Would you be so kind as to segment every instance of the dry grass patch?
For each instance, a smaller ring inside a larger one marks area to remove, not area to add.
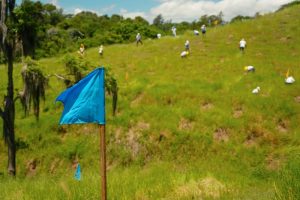
[[[221,128],[217,128],[219,129],[215,130],[214,135],[213,134],[214,141],[221,142],[228,142],[229,140],[229,134],[227,129]]]

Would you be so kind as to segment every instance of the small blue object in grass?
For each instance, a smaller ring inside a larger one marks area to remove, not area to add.
[[[75,176],[74,176],[76,180],[80,181],[81,179],[81,169],[79,164],[78,162],[76,169]]]

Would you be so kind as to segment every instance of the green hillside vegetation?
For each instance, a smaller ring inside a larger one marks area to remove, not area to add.
[[[86,73],[98,66],[105,66],[113,73],[119,83],[119,95],[117,113],[113,118],[111,104],[112,98],[107,95],[107,145],[108,167],[108,199],[141,199],[145,200],[160,199],[172,200],[211,199],[300,199],[300,176],[299,172],[300,140],[300,86],[299,82],[300,72],[300,4],[281,11],[243,22],[239,21],[228,25],[209,28],[206,37],[195,36],[190,31],[177,37],[166,36],[159,40],[144,40],[144,45],[138,47],[134,44],[119,44],[104,47],[104,56],[100,58],[96,48],[87,49],[85,59],[91,63],[87,68]],[[13,178],[6,175],[7,149],[2,139],[0,143],[0,199],[6,200],[23,199],[100,199],[99,131],[96,125],[57,126],[63,107],[60,103],[54,103],[55,99],[65,88],[63,81],[51,75],[46,93],[46,100],[41,106],[41,111],[38,122],[32,113],[26,118],[20,103],[16,104],[17,177]],[[64,63],[65,54],[56,57],[38,60],[44,75],[66,74]],[[6,88],[6,66],[0,65],[0,97],[4,96]],[[14,77],[16,89],[22,90],[21,64],[16,64]],[[74,178],[74,163],[78,159],[82,169],[82,180],[78,182]],[[191,54],[186,58],[180,58],[180,54],[184,49],[184,42],[188,39],[191,44]],[[285,74],[289,68],[296,81],[292,86],[284,84]],[[245,38],[248,45],[243,55],[239,50],[237,45],[241,38]],[[255,73],[244,73],[244,67],[248,65],[253,65],[256,69]],[[262,89],[258,95],[254,95],[250,92],[259,85]],[[78,56],[74,49],[73,55]]]

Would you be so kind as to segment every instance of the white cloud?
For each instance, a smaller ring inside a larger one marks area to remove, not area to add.
[[[73,14],[76,15],[82,12],[91,12],[97,14],[98,16],[103,15],[99,12],[94,10],[81,8],[76,8],[73,10]]]
[[[49,3],[54,5],[58,8],[60,8],[59,3],[58,5],[58,0],[50,0]]]
[[[103,13],[106,13],[112,11],[116,6],[117,5],[113,4],[111,5],[110,5],[106,7],[102,8],[99,10],[95,10],[83,8],[70,8],[66,10],[67,13],[71,13],[75,15],[85,11],[87,12],[91,12],[97,14],[99,16],[103,15]]]
[[[74,11],[74,15],[81,13],[83,10],[79,8],[75,8]]]
[[[160,4],[150,10],[148,16],[151,16],[152,19],[159,14],[162,14],[165,19],[171,19],[175,22],[186,21],[191,21],[199,19],[202,15],[209,14],[207,15],[217,14],[221,11],[223,12],[225,20],[229,20],[234,17],[238,15],[242,15],[253,16],[256,12],[264,13],[274,11],[284,4],[291,2],[293,0],[222,0],[218,1],[208,0],[159,0]]]
[[[120,15],[121,15],[125,18],[130,18],[134,19],[136,16],[140,16],[146,19],[148,19],[148,17],[146,13],[144,12],[138,12],[140,11],[132,12],[128,12],[128,10],[122,8],[121,10],[120,8]]]

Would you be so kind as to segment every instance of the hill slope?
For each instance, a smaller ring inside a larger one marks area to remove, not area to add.
[[[143,46],[127,45],[116,45],[105,47],[104,58],[99,58],[96,49],[89,49],[85,57],[92,63],[109,67],[118,79],[120,93],[117,117],[112,118],[108,96],[107,132],[108,158],[109,166],[108,185],[110,199],[179,199],[206,198],[269,199],[274,197],[274,183],[278,182],[278,172],[299,153],[300,111],[299,97],[300,86],[298,82],[300,61],[300,20],[299,5],[274,14],[270,14],[260,18],[210,29],[204,38],[187,33],[176,38],[166,37],[159,40],[148,40]],[[91,125],[57,127],[63,106],[54,104],[54,99],[65,88],[61,81],[52,77],[40,121],[36,123],[33,115],[25,119],[20,106],[17,102],[16,136],[18,143],[17,161],[18,171],[18,179],[12,180],[6,176],[6,148],[2,141],[0,145],[0,195],[1,199],[88,199],[98,199],[100,184],[98,174],[99,163],[98,148],[99,140],[97,126]],[[49,74],[65,74],[62,57],[40,60],[43,71]],[[72,164],[78,158],[83,170],[83,180],[78,183],[74,181]],[[182,60],[179,55],[184,48],[185,39],[191,40],[191,56]],[[2,97],[5,93],[5,66],[0,66],[0,91]],[[284,85],[285,74],[288,69],[296,79],[296,83],[292,85]],[[244,37],[249,45],[243,55],[238,49],[238,41]],[[17,87],[21,88],[20,66],[15,67],[15,79]],[[256,73],[245,74],[243,68],[247,65],[256,66]],[[262,87],[259,95],[252,95],[251,90],[258,86]]]

